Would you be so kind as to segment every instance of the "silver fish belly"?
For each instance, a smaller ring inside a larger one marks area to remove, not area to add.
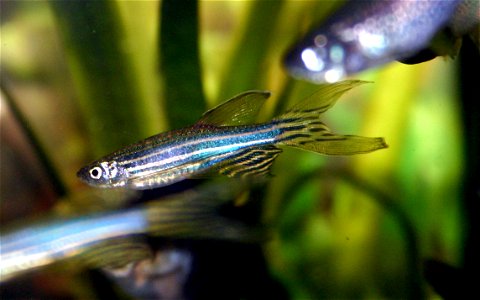
[[[133,210],[120,213],[85,217],[71,220],[53,222],[49,224],[26,228],[0,237],[2,256],[0,263],[0,283],[18,275],[50,264],[57,261],[80,255],[89,249],[107,240],[117,239],[146,231],[148,227],[144,211],[139,210]]]

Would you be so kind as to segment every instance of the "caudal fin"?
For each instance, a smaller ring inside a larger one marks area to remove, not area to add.
[[[349,155],[369,152],[388,147],[383,138],[378,137],[374,138],[351,135],[340,135],[332,133],[326,124],[320,121],[321,114],[333,106],[340,96],[349,90],[366,82],[355,80],[349,80],[336,83],[323,85],[317,92],[294,106],[285,113],[274,119],[273,122],[277,125],[281,132],[276,138],[276,143],[280,145],[285,145],[328,155]]]
[[[241,242],[256,242],[264,240],[267,236],[266,231],[259,227],[254,227],[248,226],[241,222],[222,215],[220,212],[220,208],[226,205],[243,192],[246,185],[236,181],[231,180],[226,184],[210,183],[199,189],[193,189],[182,194],[163,199],[147,204],[146,209],[149,226],[148,233],[155,236],[178,238],[187,238],[202,239],[200,238],[233,240]]]

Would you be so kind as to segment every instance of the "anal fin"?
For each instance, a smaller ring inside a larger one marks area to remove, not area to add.
[[[146,241],[138,238],[127,237],[125,238],[111,239],[92,247],[80,255],[77,259],[84,266],[96,268],[117,268],[122,267],[132,262],[153,257],[152,256],[152,252]]]
[[[228,160],[217,168],[220,174],[230,177],[243,177],[255,175],[264,175],[269,174],[271,166],[276,157],[282,152],[282,150],[272,145],[267,146],[251,148],[239,151],[233,155],[231,159]]]

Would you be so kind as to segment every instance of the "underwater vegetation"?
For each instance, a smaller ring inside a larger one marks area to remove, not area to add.
[[[418,298],[459,295],[469,289],[469,279],[459,275],[478,267],[478,218],[479,128],[475,78],[470,75],[478,71],[478,48],[466,40],[457,58],[439,58],[412,66],[394,62],[356,74],[354,79],[373,82],[348,91],[321,119],[334,133],[385,138],[389,148],[361,155],[327,156],[282,146],[281,156],[270,148],[257,154],[275,160],[267,180],[248,186],[222,182],[216,187],[216,176],[182,181],[160,188],[136,192],[89,187],[74,175],[87,163],[153,135],[193,125],[207,111],[235,95],[251,90],[271,91],[271,96],[258,111],[258,123],[267,123],[321,88],[317,85],[293,79],[282,64],[287,50],[318,23],[332,15],[343,3],[335,1],[161,1],[1,1],[1,76],[0,211],[2,264],[6,263],[14,243],[33,250],[42,245],[77,245],[76,251],[55,253],[83,259],[48,264],[1,280],[0,289],[1,298],[98,299],[160,298],[225,299]],[[154,228],[141,222],[152,218],[166,222]],[[95,244],[98,237],[105,233],[116,242]],[[10,233],[24,231],[24,240]],[[122,266],[126,258],[135,262]]]

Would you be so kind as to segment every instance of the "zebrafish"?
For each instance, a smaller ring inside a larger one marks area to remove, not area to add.
[[[329,155],[348,155],[369,152],[387,147],[383,138],[373,138],[350,135],[340,135],[332,133],[326,125],[319,120],[319,116],[330,108],[343,93],[365,82],[352,80],[323,86],[313,95],[293,106],[290,110],[266,123],[252,124],[258,112],[270,93],[262,91],[250,91],[241,94],[208,111],[192,126],[156,135],[112,153],[82,168],[77,174],[80,179],[93,186],[100,187],[124,187],[132,189],[147,189],[165,186],[187,178],[193,178],[210,174],[221,174],[231,177],[241,177],[268,174],[272,163],[282,150],[276,146],[289,146]]]
[[[459,47],[458,38],[474,27],[480,21],[480,13],[478,1],[442,0],[413,1],[409,0],[370,0],[368,1],[349,1],[340,9],[319,26],[309,33],[288,52],[284,60],[285,67],[293,77],[317,83],[326,82],[335,82],[347,76],[396,60],[411,64],[422,62],[433,58],[439,55],[449,55],[453,56]],[[444,31],[447,26],[449,30]]]
[[[197,239],[201,238],[231,240],[248,243],[262,241],[267,237],[263,228],[248,226],[238,221],[220,215],[221,208],[244,191],[245,185],[228,183],[228,185],[215,183],[160,199],[128,209],[111,212],[82,215],[69,219],[51,218],[44,222],[38,222],[0,234],[0,282],[6,281],[28,272],[57,263],[69,264],[79,268],[86,267],[116,269],[133,262],[151,258],[151,250],[145,241],[145,237],[152,236],[180,239]]]

